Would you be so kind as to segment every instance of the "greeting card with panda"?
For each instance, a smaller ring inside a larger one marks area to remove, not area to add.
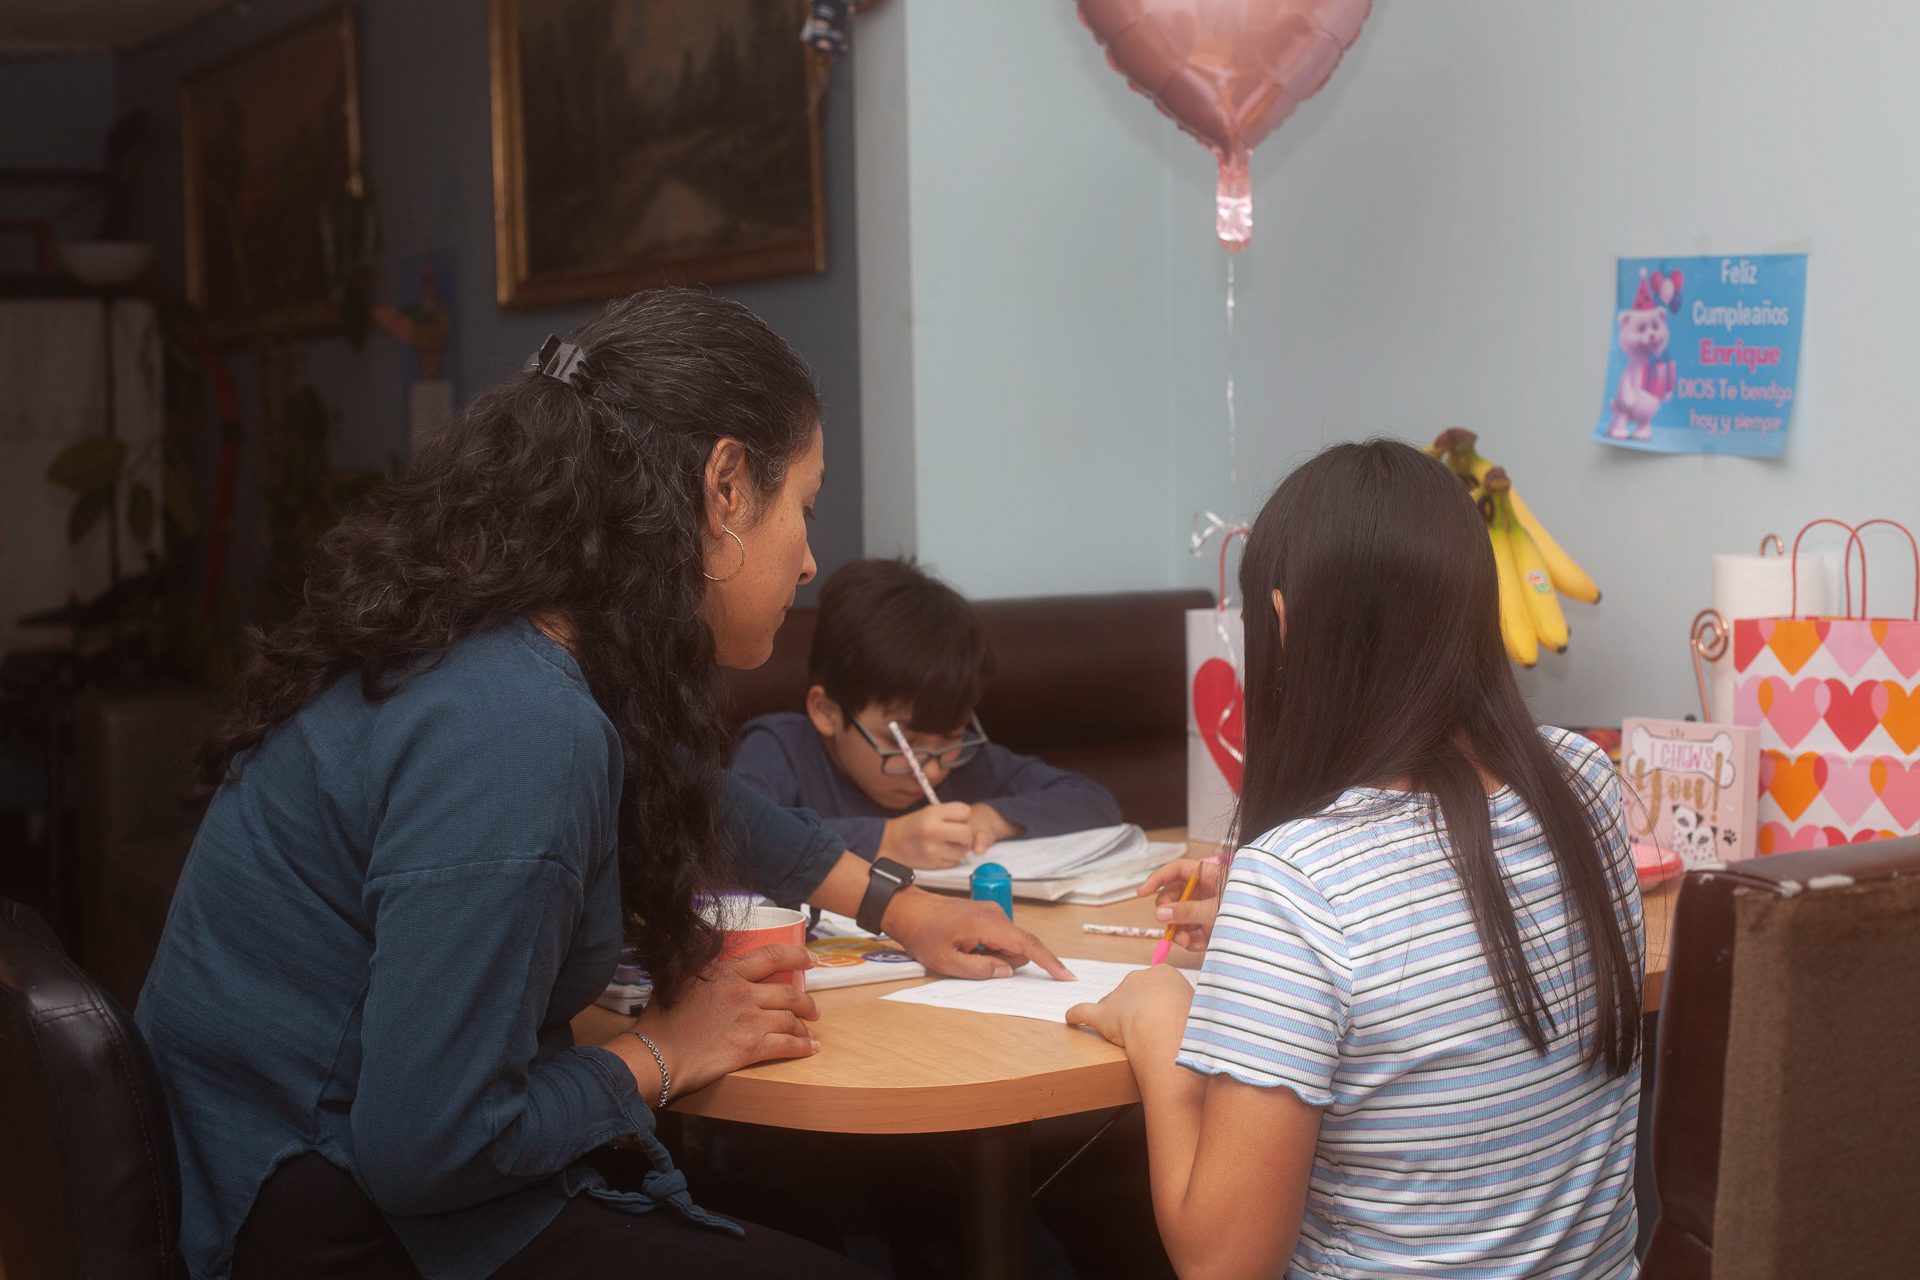
[[[1621,771],[1626,791],[1627,820],[1638,866],[1683,870],[1709,863],[1739,860],[1754,856],[1758,781],[1758,731],[1752,727],[1651,719],[1629,719],[1624,723]]]

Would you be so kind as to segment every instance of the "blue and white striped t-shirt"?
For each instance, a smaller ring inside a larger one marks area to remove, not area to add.
[[[1611,1079],[1584,1059],[1593,1033],[1595,996],[1574,941],[1554,864],[1537,818],[1507,787],[1488,797],[1494,842],[1554,1029],[1545,1055],[1536,1052],[1506,1013],[1438,827],[1438,809],[1432,797],[1355,787],[1320,814],[1275,828],[1235,855],[1194,999],[1179,1061],[1191,1069],[1263,1087],[1285,1086],[1324,1111],[1300,1236],[1287,1279],[1552,1277],[1612,1280],[1636,1275],[1633,1170],[1640,1070]],[[1617,780],[1605,756],[1586,740],[1558,729],[1541,732],[1566,765],[1610,867],[1628,952],[1640,972],[1642,919]]]

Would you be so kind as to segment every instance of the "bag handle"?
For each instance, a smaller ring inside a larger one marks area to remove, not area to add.
[[[1907,539],[1914,558],[1914,580],[1915,596],[1911,616],[1913,621],[1920,621],[1920,542],[1906,525],[1889,518],[1875,518],[1853,525],[1831,518],[1820,518],[1809,522],[1797,533],[1792,550],[1792,591],[1791,616],[1798,617],[1798,557],[1801,541],[1811,529],[1819,525],[1831,524],[1847,530],[1849,536],[1843,559],[1843,581],[1845,593],[1845,617],[1852,618],[1851,566],[1855,548],[1859,547],[1861,566],[1861,619],[1869,617],[1866,549],[1860,535],[1865,530],[1877,525],[1886,525],[1899,530]]]

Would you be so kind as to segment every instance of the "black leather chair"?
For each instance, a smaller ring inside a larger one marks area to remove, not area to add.
[[[0,1271],[7,1280],[77,1280],[83,1276],[125,1280],[172,1280],[185,1274],[177,1252],[181,1194],[174,1145],[159,1080],[139,1033],[125,1010],[67,956],[45,923],[18,903],[0,897]]]

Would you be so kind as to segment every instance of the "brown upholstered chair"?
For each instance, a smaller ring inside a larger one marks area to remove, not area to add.
[[[1210,606],[1211,595],[1195,590],[979,601],[975,603],[997,658],[998,675],[977,711],[988,734],[1008,747],[1093,778],[1113,792],[1127,819],[1152,828],[1185,824],[1185,610]],[[767,712],[802,710],[806,688],[806,666],[817,612],[811,608],[796,608],[776,638],[773,657],[759,669],[728,673],[738,722]]]
[[[1652,1140],[1660,1217],[1644,1264],[1647,1280],[1873,1280],[1920,1276],[1920,837],[1757,859],[1688,875],[1678,895],[1659,1029]]]

